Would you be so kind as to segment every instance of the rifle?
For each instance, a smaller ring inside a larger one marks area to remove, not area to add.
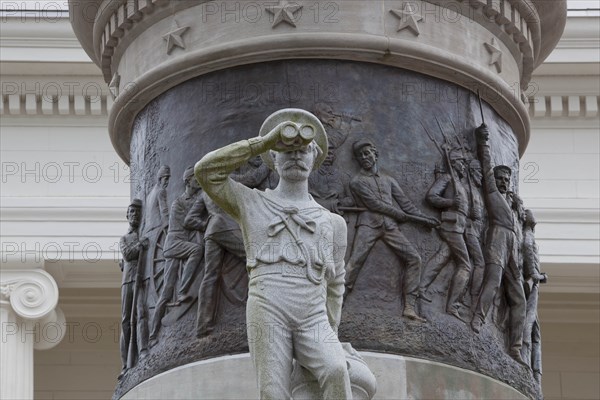
[[[453,186],[456,193],[457,184],[458,180],[456,176],[456,174],[452,166],[447,147],[446,149],[445,147],[444,156],[449,169],[449,173],[450,173]],[[448,139],[444,133],[440,123],[436,116],[435,119],[447,146],[450,146],[450,141],[449,143]]]
[[[450,118],[449,118],[456,135],[456,138],[458,142],[462,149],[466,149],[466,148],[460,136],[452,119]]]
[[[348,119],[352,121],[362,122],[362,118],[354,116],[355,115],[346,114],[342,114],[331,112],[332,115],[337,117],[344,118]]]
[[[419,121],[424,130],[429,138],[434,144],[442,157],[444,157],[444,153],[443,151],[435,139],[425,126],[423,124],[421,121]]]
[[[406,222],[414,222],[428,225],[432,224],[430,223],[432,222],[422,217],[409,214],[405,214],[406,216]],[[358,207],[338,207],[338,210],[345,212],[362,212],[369,211],[369,209],[368,208]]]
[[[481,116],[482,118],[482,126],[484,126],[486,125],[485,122],[481,98],[480,93],[478,88],[477,92],[479,104]]]
[[[137,357],[139,357],[139,351],[138,344],[139,340],[138,336],[140,333],[137,328],[138,323],[138,319],[144,316],[138,316],[137,312],[138,310],[138,301],[143,300],[138,298],[146,293],[143,288],[143,276],[145,264],[144,259],[146,256],[146,248],[142,247],[139,252],[136,268],[136,274],[134,283],[131,315],[130,324],[130,331],[131,333],[128,351],[127,363],[129,368],[133,367],[137,362]],[[137,240],[141,243],[139,236]]]

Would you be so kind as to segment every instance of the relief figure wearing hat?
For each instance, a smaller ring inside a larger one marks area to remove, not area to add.
[[[344,287],[344,256],[346,245],[346,224],[343,218],[330,212],[317,203],[308,192],[308,179],[310,172],[321,164],[327,151],[327,138],[322,123],[306,110],[286,109],[274,113],[265,121],[260,131],[261,136],[237,142],[207,154],[196,164],[195,175],[207,194],[239,223],[242,231],[250,280],[246,314],[250,352],[255,366],[261,399],[291,399],[291,379],[294,360],[318,379],[322,399],[353,399],[345,352],[337,336],[337,328],[340,322]],[[267,165],[278,171],[281,180],[275,189],[262,191],[251,189],[231,179],[230,174],[248,160],[260,154]]]
[[[404,193],[396,179],[380,169],[378,162],[379,152],[372,142],[363,138],[353,144],[353,150],[354,156],[361,168],[360,172],[350,181],[350,189],[356,201],[357,209],[360,210],[357,220],[357,228],[350,257],[346,267],[346,292],[350,293],[371,250],[377,241],[382,240],[405,264],[406,271],[403,284],[404,304],[403,316],[421,322],[426,322],[417,312],[417,303],[419,292],[419,281],[421,273],[421,258],[416,248],[405,236],[398,225],[411,221],[433,228],[439,225],[439,221],[422,213]]]

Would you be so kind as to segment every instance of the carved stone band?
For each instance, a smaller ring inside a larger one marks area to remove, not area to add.
[[[479,23],[497,34],[507,47],[511,47],[516,59],[522,57],[524,82],[528,82],[540,51],[541,41],[540,16],[533,2],[526,0],[428,0],[407,2],[397,1],[381,1],[387,11],[393,11],[399,4],[402,9],[411,8],[419,8],[419,13],[413,10],[415,15],[425,14],[435,18],[435,24],[444,19],[449,20],[458,19],[463,16]],[[197,6],[198,2],[184,1],[171,2],[163,0],[105,0],[98,4],[94,28],[94,53],[101,63],[106,80],[110,81],[122,53],[145,28],[179,11]],[[208,17],[223,14],[226,18],[220,18],[223,24],[237,22],[242,18],[258,24],[269,13],[274,14],[272,7],[253,2],[250,6],[235,2],[229,6],[224,2],[205,2],[200,7],[203,22],[207,22]],[[327,23],[344,23],[334,15],[347,5],[333,2],[322,11],[313,5],[304,11],[305,19],[307,14],[314,14],[314,22],[325,26],[320,27],[321,32],[327,30]],[[278,24],[276,20],[262,23],[272,28]],[[289,21],[291,26],[303,28],[295,19]],[[299,11],[303,8],[301,0],[294,8],[294,12]],[[370,4],[367,8],[378,10],[382,7]],[[89,5],[86,9],[86,14],[91,13]],[[233,22],[230,16],[238,14]],[[301,14],[297,19],[302,20]]]
[[[114,92],[119,94],[111,113],[109,127],[114,146],[121,157],[128,163],[130,134],[133,118],[152,99],[175,85],[197,76],[221,69],[258,62],[297,58],[325,58],[372,62],[418,71],[474,90],[479,88],[483,97],[515,130],[522,154],[528,142],[529,128],[527,107],[522,103],[533,70],[548,54],[558,40],[558,33],[566,18],[566,2],[559,0],[549,6],[541,0],[429,0],[425,1],[377,0],[367,3],[355,1],[317,3],[300,0],[296,2],[300,7],[293,14],[293,23],[282,23],[273,28],[274,17],[261,2],[216,1],[110,0],[92,0],[83,4],[73,1],[71,7],[74,28],[85,49],[102,69],[107,83],[117,76],[121,78]],[[165,50],[163,37],[173,30],[175,20],[181,28],[188,27],[180,45],[170,52]],[[491,43],[495,39],[497,52],[491,55],[484,43]],[[413,18],[417,27],[398,30],[399,26],[409,26]]]
[[[480,89],[483,98],[513,127],[519,143],[520,153],[524,152],[529,139],[529,122],[528,109],[522,101],[518,84],[510,86],[496,71],[494,66],[489,66],[489,56],[482,42],[479,46],[485,68],[474,64],[466,57],[457,57],[445,50],[422,45],[416,42],[363,34],[331,33],[313,33],[301,34],[295,33],[257,38],[242,39],[229,45],[218,45],[197,49],[185,55],[160,64],[147,72],[139,75],[134,71],[123,71],[123,76],[133,80],[120,94],[117,98],[109,116],[109,128],[113,145],[121,158],[128,163],[132,123],[135,116],[150,101],[168,89],[195,76],[238,65],[280,59],[311,58],[349,59],[396,66],[411,70],[424,71],[429,75],[453,82],[473,90]],[[516,77],[516,65],[513,60],[504,70]],[[240,48],[245,49],[245,53],[238,52]]]

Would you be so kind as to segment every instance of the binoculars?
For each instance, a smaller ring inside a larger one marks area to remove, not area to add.
[[[286,121],[278,125],[274,130],[279,130],[281,139],[284,144],[289,146],[298,145],[307,145],[316,137],[316,129],[312,125],[295,123],[290,121]]]

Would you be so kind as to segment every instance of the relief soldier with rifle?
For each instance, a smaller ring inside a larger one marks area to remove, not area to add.
[[[465,159],[462,147],[459,143],[445,143],[447,145],[438,147],[444,156],[447,166],[447,173],[442,174],[434,183],[427,194],[427,201],[434,207],[442,210],[441,217],[442,222],[438,231],[444,243],[438,251],[425,266],[421,282],[421,298],[431,303],[431,299],[426,295],[426,291],[441,271],[452,259],[456,267],[450,286],[446,309],[447,313],[457,318],[462,319],[459,313],[460,303],[467,289],[471,273],[471,265],[465,238],[465,232],[468,216],[470,212],[469,192],[465,182],[466,172]]]
[[[519,267],[517,228],[518,220],[514,214],[512,204],[513,200],[509,193],[509,189],[512,172],[510,167],[502,165],[493,167],[488,139],[490,134],[486,125],[482,124],[476,131],[479,154],[483,166],[484,176],[484,195],[487,206],[489,225],[485,254],[486,264],[483,285],[471,323],[472,330],[479,334],[498,290],[503,286],[510,309],[510,344],[509,353],[517,362],[526,365],[521,356],[521,352],[526,312],[526,302],[523,284],[522,274]]]
[[[397,224],[407,222],[416,222],[431,228],[438,226],[439,221],[424,214],[416,207],[404,193],[395,179],[381,170],[378,165],[378,150],[372,142],[364,138],[354,143],[353,148],[354,155],[361,167],[361,171],[350,181],[350,188],[355,198],[358,209],[362,210],[359,214],[357,222],[357,229],[351,255],[346,267],[346,295],[351,292],[358,276],[372,248],[378,240],[383,240],[401,260],[405,262],[406,272],[403,285],[405,302],[403,314],[407,318],[422,322],[427,321],[419,315],[416,310],[419,288],[419,281],[421,273],[421,258],[417,250],[401,231]]]

